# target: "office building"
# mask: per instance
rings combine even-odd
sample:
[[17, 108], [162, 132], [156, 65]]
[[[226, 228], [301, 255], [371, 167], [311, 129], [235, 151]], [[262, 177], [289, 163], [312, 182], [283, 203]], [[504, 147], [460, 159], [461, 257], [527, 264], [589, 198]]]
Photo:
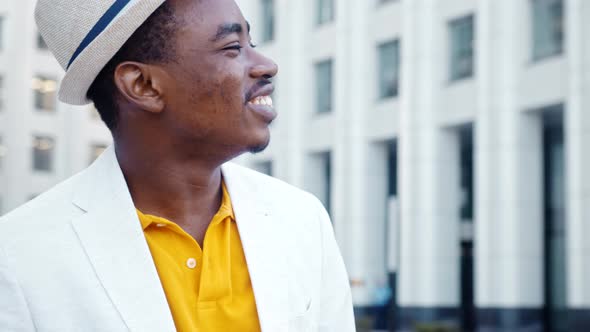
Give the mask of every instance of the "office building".
[[273, 139], [269, 149], [258, 155], [241, 157], [241, 162], [317, 194], [329, 210], [349, 273], [359, 324], [366, 324], [365, 316], [378, 316], [380, 306], [387, 304], [386, 322], [368, 324], [394, 330], [408, 330], [421, 324], [458, 326], [465, 331], [581, 331], [590, 329], [590, 241], [590, 227], [590, 154], [584, 151], [590, 144], [590, 30], [590, 2], [579, 0], [391, 0], [387, 1], [321, 0], [237, 0], [253, 27], [252, 35], [260, 50], [280, 64], [274, 97], [279, 117], [272, 127]]

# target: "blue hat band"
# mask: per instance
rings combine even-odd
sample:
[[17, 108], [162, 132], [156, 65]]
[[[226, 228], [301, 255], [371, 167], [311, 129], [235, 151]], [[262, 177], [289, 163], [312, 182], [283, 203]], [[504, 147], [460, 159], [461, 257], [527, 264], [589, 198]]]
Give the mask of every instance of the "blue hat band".
[[72, 56], [67, 66], [67, 70], [76, 59], [88, 46], [93, 41], [102, 33], [117, 16], [126, 6], [131, 0], [116, 0], [109, 8], [92, 28], [82, 41]]

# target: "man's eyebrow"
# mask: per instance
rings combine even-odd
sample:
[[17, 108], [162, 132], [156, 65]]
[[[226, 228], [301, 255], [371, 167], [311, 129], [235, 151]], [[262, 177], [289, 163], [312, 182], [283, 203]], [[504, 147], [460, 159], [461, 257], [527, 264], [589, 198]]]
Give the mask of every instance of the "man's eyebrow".
[[212, 38], [209, 41], [216, 42], [234, 33], [241, 34], [243, 31], [242, 25], [238, 23], [227, 23], [219, 26], [217, 30], [216, 35]]

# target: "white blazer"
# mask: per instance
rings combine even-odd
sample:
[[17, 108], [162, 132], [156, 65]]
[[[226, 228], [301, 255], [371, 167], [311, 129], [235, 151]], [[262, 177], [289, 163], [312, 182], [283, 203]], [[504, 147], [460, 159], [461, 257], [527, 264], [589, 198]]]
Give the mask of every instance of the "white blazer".
[[[175, 331], [174, 323], [133, 203], [113, 148], [112, 146], [88, 168], [0, 220], [0, 331], [138, 331]], [[232, 201], [253, 287], [261, 327], [263, 332], [300, 331], [323, 331], [346, 332], [355, 330], [350, 288], [343, 261], [335, 240], [328, 215], [315, 197], [280, 181], [233, 164], [226, 164], [221, 168]]]

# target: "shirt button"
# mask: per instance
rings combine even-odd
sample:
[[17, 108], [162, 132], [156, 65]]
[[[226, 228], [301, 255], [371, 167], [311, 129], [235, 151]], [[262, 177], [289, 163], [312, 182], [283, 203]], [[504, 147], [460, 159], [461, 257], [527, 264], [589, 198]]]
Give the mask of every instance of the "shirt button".
[[195, 268], [197, 264], [196, 259], [192, 258], [189, 258], [186, 263], [186, 264], [188, 268], [193, 269]]
[[161, 223], [157, 223], [159, 224], [156, 224], [156, 226], [161, 228], [166, 226], [166, 224]]

